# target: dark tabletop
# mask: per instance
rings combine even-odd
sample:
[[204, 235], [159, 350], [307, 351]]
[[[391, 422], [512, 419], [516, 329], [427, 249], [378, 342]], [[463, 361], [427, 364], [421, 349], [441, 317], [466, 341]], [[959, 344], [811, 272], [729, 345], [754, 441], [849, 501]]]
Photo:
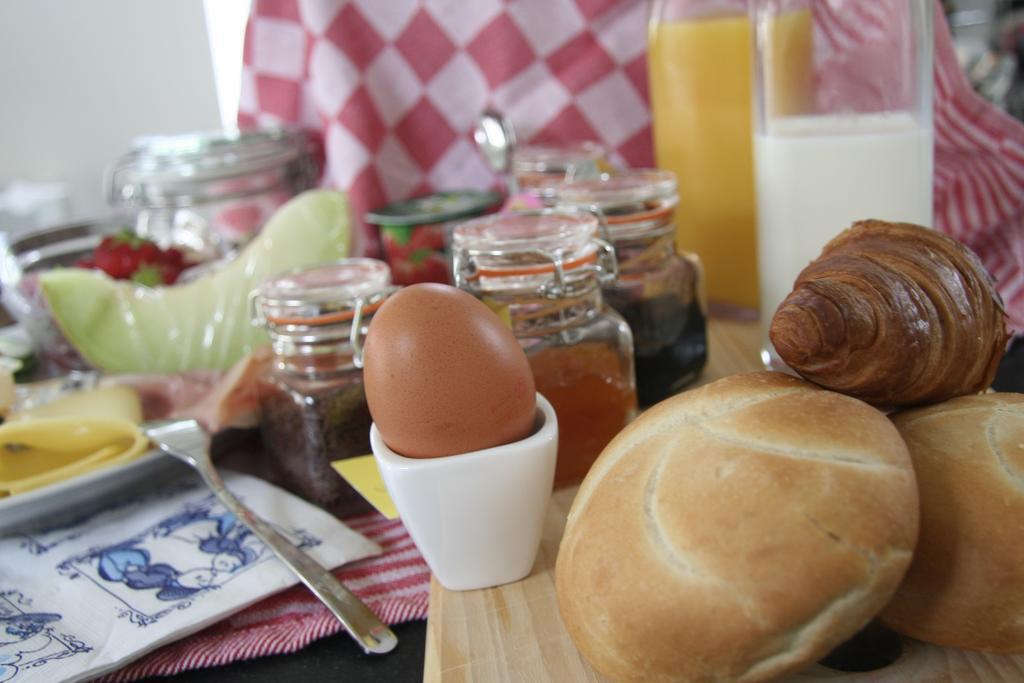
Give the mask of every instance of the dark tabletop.
[[[177, 676], [147, 679], [153, 681], [240, 683], [262, 683], [294, 681], [362, 681], [387, 683], [422, 680], [426, 622], [421, 621], [398, 625], [393, 628], [400, 642], [396, 650], [386, 655], [367, 655], [346, 635], [342, 633], [317, 641], [295, 654], [270, 656], [219, 667], [182, 673]], [[1013, 344], [1002, 362], [993, 387], [999, 391], [1024, 392], [1024, 339], [1018, 339]]]

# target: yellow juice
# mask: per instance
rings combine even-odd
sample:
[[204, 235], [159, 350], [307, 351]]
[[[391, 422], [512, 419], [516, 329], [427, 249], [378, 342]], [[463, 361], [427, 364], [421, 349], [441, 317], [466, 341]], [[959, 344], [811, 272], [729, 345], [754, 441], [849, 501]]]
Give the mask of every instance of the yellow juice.
[[[755, 315], [759, 304], [756, 241], [756, 221], [752, 142], [752, 27], [746, 15], [655, 22], [651, 25], [648, 49], [653, 129], [657, 166], [674, 171], [678, 177], [680, 202], [677, 214], [677, 247], [697, 254], [704, 264], [707, 296], [711, 303], [744, 309]], [[811, 54], [811, 17], [805, 10], [776, 18], [772, 45], [782, 47], [773, 71], [786, 74], [786, 81], [801, 89], [808, 83]], [[793, 102], [783, 104], [784, 108], [800, 109], [800, 93], [793, 93]]]

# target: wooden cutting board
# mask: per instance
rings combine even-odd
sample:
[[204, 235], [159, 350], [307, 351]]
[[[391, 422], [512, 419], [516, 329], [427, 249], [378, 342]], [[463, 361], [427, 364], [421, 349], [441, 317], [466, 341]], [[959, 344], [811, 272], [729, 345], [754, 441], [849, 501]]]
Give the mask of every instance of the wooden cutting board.
[[[593, 681], [605, 682], [609, 680], [594, 672], [579, 654], [564, 628], [557, 610], [553, 571], [565, 519], [577, 489], [556, 491], [547, 514], [541, 547], [532, 573], [524, 580], [498, 588], [461, 592], [448, 591], [434, 581], [431, 588], [424, 669], [425, 682], [526, 683]], [[874, 672], [844, 673], [815, 665], [790, 679], [794, 683], [929, 683], [943, 681], [954, 683], [1018, 683], [1024, 680], [1024, 656], [1001, 656], [941, 648], [905, 638], [902, 656], [892, 665]], [[727, 375], [761, 369], [757, 354], [760, 342], [757, 324], [711, 321], [709, 328], [709, 362], [702, 379], [703, 384]]]

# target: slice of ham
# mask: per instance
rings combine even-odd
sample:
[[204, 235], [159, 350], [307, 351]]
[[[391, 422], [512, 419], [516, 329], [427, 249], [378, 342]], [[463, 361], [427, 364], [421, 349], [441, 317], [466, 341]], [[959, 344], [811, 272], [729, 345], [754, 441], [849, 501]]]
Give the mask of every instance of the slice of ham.
[[259, 425], [258, 379], [268, 368], [271, 356], [270, 347], [261, 347], [239, 361], [228, 372], [212, 371], [194, 371], [173, 375], [135, 374], [104, 376], [99, 385], [119, 385], [132, 387], [141, 397], [144, 420], [174, 418], [195, 418], [212, 434], [228, 428], [251, 428]]

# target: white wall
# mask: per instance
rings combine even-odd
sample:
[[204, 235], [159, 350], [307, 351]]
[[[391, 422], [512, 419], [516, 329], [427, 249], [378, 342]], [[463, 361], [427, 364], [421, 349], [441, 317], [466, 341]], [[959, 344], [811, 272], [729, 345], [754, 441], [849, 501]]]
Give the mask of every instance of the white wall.
[[102, 178], [112, 161], [129, 149], [131, 139], [139, 135], [215, 129], [221, 124], [201, 0], [0, 0], [0, 188], [15, 179], [39, 181], [67, 181], [73, 216], [93, 216], [107, 208]]

